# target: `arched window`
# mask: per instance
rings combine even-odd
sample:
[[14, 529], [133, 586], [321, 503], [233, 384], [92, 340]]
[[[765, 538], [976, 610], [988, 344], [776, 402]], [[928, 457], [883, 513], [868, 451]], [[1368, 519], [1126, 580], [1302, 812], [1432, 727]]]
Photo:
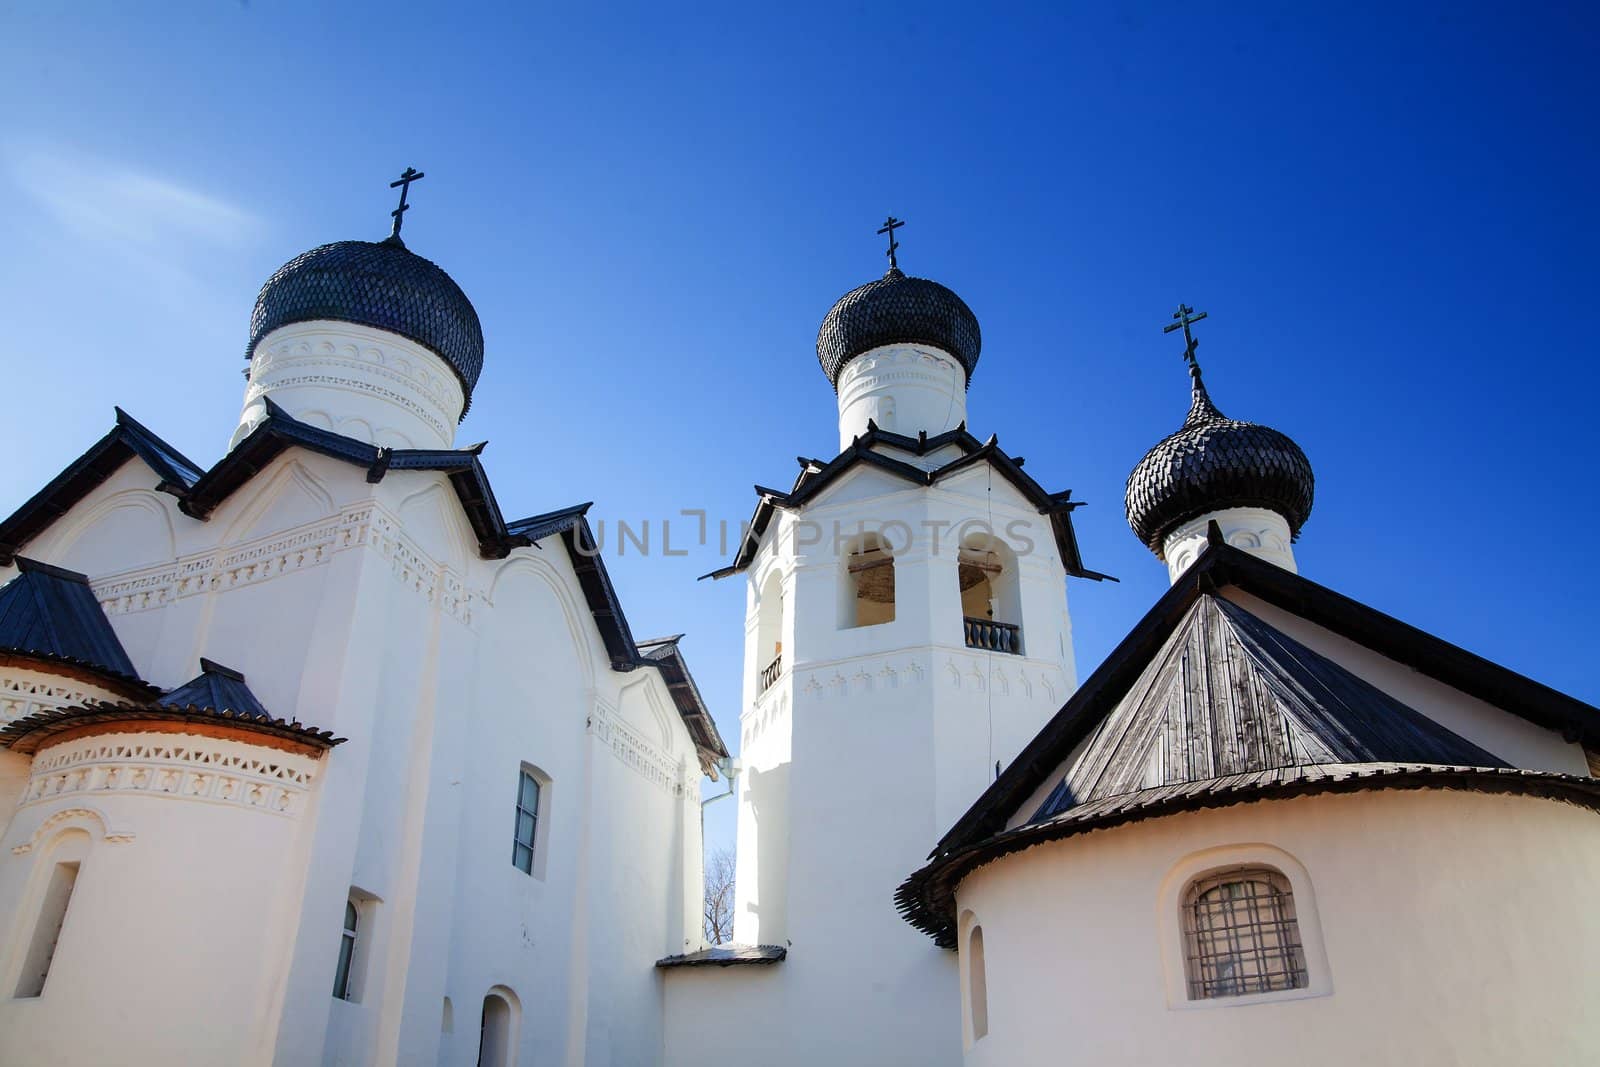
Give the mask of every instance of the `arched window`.
[[482, 1010], [478, 1067], [513, 1067], [515, 1060], [516, 1026], [518, 1005], [514, 994], [503, 986], [495, 986], [484, 998]]
[[41, 860], [49, 867], [34, 910], [34, 926], [28, 937], [20, 975], [14, 994], [18, 999], [42, 996], [68, 915], [68, 911], [82, 862], [86, 857], [90, 842], [88, 834], [81, 830], [69, 830], [61, 835]]
[[963, 537], [959, 545], [958, 578], [962, 603], [965, 643], [971, 647], [1016, 654], [1022, 654], [1020, 585], [1015, 554], [1003, 541], [986, 532], [972, 532]]
[[969, 934], [967, 947], [968, 955], [968, 980], [970, 1015], [973, 1042], [985, 1037], [988, 1028], [987, 1009], [986, 968], [982, 927], [974, 924]]
[[1201, 1000], [1306, 988], [1308, 973], [1290, 882], [1280, 871], [1267, 867], [1245, 867], [1214, 872], [1193, 881], [1184, 893], [1182, 911], [1189, 1000]]
[[880, 533], [867, 533], [846, 544], [841, 555], [843, 566], [841, 588], [841, 627], [848, 628], [875, 625], [895, 620], [895, 563], [892, 548]]
[[352, 978], [358, 935], [359, 922], [360, 918], [357, 903], [354, 898], [349, 898], [346, 903], [333, 994], [335, 998], [342, 1000], [354, 1000], [354, 989]]
[[757, 643], [755, 663], [758, 673], [756, 691], [758, 695], [770, 687], [782, 673], [783, 582], [781, 574], [774, 569], [767, 577], [761, 589], [757, 609]]

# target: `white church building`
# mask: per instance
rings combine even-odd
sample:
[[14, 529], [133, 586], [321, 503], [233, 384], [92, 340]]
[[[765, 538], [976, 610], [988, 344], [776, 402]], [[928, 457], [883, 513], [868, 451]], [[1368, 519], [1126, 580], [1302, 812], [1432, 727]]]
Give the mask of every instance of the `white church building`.
[[[748, 535], [716, 578], [746, 583], [745, 646], [737, 752], [725, 746], [674, 638], [634, 636], [580, 504], [506, 520], [476, 447], [455, 445], [486, 355], [476, 311], [450, 276], [400, 241], [403, 202], [389, 239], [330, 243], [288, 261], [262, 288], [251, 319], [244, 409], [220, 459], [197, 465], [121, 410], [107, 433], [0, 525], [0, 1064], [510, 1065], [987, 1065], [1260, 1062], [1263, 1048], [1304, 1063], [1575, 1064], [1600, 1060], [1600, 921], [1586, 898], [1600, 876], [1600, 712], [1297, 575], [1292, 545], [1312, 511], [1312, 466], [1286, 434], [1221, 415], [1200, 378], [1190, 309], [1179, 308], [1193, 383], [1188, 419], [1137, 464], [1126, 488], [1129, 525], [1167, 566], [1173, 585], [1108, 659], [1078, 680], [1066, 579], [1103, 580], [1079, 557], [1070, 493], [1046, 489], [1017, 458], [967, 430], [967, 397], [982, 345], [977, 317], [953, 291], [899, 271], [891, 219], [889, 272], [843, 296], [822, 322], [817, 355], [838, 396], [838, 454], [802, 460], [788, 488], [761, 489]], [[708, 946], [702, 928], [701, 783], [727, 781], [738, 803], [734, 943]]]

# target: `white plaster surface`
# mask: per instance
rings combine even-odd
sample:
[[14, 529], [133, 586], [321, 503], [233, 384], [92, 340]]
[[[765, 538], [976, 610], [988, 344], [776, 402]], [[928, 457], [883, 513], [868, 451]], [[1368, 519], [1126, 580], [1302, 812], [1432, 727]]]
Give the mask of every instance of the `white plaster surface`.
[[[1591, 811], [1542, 799], [1440, 791], [1396, 791], [1261, 802], [1153, 820], [1038, 846], [979, 868], [958, 887], [958, 907], [983, 927], [990, 1032], [965, 1053], [968, 1067], [1060, 1063], [1066, 1049], [1074, 1062], [1127, 1065], [1176, 1062], [1223, 1067], [1289, 1058], [1307, 1064], [1455, 1065], [1578, 1064], [1600, 1059], [1600, 1030], [1594, 1020], [1600, 973], [1592, 964], [1600, 923], [1584, 894], [1571, 891], [1600, 877], [1600, 822]], [[1307, 995], [1172, 1003], [1169, 982], [1182, 963], [1168, 877], [1198, 853], [1221, 865], [1275, 852], [1287, 853], [1310, 878], [1325, 956], [1325, 985]]]

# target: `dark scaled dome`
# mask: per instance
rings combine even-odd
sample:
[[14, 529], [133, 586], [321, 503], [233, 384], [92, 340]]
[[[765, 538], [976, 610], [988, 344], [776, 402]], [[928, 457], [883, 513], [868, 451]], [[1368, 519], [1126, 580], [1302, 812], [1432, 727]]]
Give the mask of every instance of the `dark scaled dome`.
[[1152, 448], [1131, 472], [1125, 488], [1126, 517], [1131, 529], [1160, 558], [1165, 537], [1177, 526], [1207, 513], [1233, 507], [1260, 507], [1282, 514], [1295, 538], [1311, 513], [1315, 483], [1311, 466], [1301, 448], [1288, 436], [1267, 426], [1226, 418], [1211, 401], [1196, 366], [1191, 368], [1193, 387], [1192, 406], [1182, 427]]
[[822, 322], [817, 341], [818, 358], [825, 373], [836, 387], [842, 368], [856, 356], [882, 345], [898, 343], [921, 343], [936, 347], [954, 356], [964, 366], [968, 384], [979, 357], [981, 338], [978, 320], [963, 300], [947, 287], [930, 280], [908, 276], [893, 267], [884, 276], [850, 291], [838, 300]]
[[483, 365], [484, 343], [479, 317], [465, 294], [441, 267], [409, 251], [397, 236], [380, 242], [344, 241], [321, 246], [299, 255], [277, 270], [264, 285], [255, 303], [246, 358], [251, 358], [260, 339], [281, 326], [319, 319], [349, 322], [395, 333], [431, 350], [452, 368], [462, 383], [467, 408]]

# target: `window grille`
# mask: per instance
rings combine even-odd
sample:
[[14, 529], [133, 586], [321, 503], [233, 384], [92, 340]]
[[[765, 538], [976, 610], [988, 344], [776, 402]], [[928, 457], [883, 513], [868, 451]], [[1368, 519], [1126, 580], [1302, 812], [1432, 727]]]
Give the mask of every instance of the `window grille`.
[[1197, 880], [1188, 889], [1183, 910], [1189, 997], [1193, 1000], [1245, 995], [1307, 987], [1308, 975], [1290, 884], [1280, 872], [1266, 868], [1225, 871]]
[[519, 788], [516, 809], [516, 823], [513, 858], [514, 865], [525, 873], [532, 874], [539, 802], [540, 784], [532, 774], [525, 770], [520, 773]]

